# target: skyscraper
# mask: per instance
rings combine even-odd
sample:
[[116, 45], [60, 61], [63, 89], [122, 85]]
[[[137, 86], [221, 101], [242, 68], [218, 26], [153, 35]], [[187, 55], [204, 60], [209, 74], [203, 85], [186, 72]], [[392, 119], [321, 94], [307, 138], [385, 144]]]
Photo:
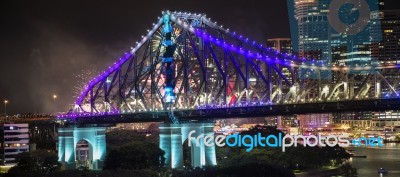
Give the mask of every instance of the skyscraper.
[[329, 0], [289, 0], [288, 3], [290, 23], [292, 35], [293, 47], [294, 51], [296, 51], [300, 57], [304, 57], [308, 59], [313, 59], [331, 61], [330, 42], [330, 30], [327, 17]]
[[293, 54], [292, 42], [290, 38], [270, 38], [272, 39], [267, 39], [267, 46], [273, 48], [275, 50], [276, 50], [281, 53]]
[[[383, 0], [358, 0], [354, 1], [328, 0], [287, 0], [288, 4], [288, 9], [291, 31], [293, 51], [301, 57], [305, 57], [308, 61], [315, 59], [320, 61], [326, 66], [338, 65], [343, 66], [359, 66], [370, 65], [373, 61], [371, 57], [371, 42], [380, 41], [381, 37], [380, 33], [379, 8], [383, 8]], [[306, 75], [300, 80], [318, 80], [328, 87], [333, 85], [340, 80], [339, 73], [328, 71], [321, 71], [319, 75], [309, 71], [300, 70], [299, 76]], [[368, 72], [351, 70], [347, 73], [355, 78], [345, 82], [357, 89], [362, 83], [362, 78], [367, 76]], [[318, 95], [320, 90], [310, 90], [308, 94]], [[326, 119], [330, 116], [326, 114], [325, 115], [317, 116], [316, 119]], [[366, 115], [362, 114], [363, 118]]]
[[[292, 38], [293, 49], [299, 56], [311, 60], [322, 60], [325, 65], [337, 64], [342, 65], [363, 65], [370, 64], [371, 60], [371, 50], [370, 48], [371, 42], [380, 41], [381, 37], [379, 32], [371, 36], [371, 31], [379, 31], [380, 27], [379, 16], [379, 8], [383, 8], [383, 0], [359, 0], [352, 4], [346, 1], [334, 0], [288, 0], [288, 8]], [[329, 81], [331, 73], [324, 73]]]
[[[281, 53], [285, 53], [291, 55], [293, 54], [292, 42], [290, 38], [273, 38], [271, 39], [267, 39], [266, 45]], [[282, 68], [281, 72], [285, 75], [289, 82], [292, 82], [291, 72], [287, 69], [289, 68]], [[271, 77], [279, 77], [278, 75], [274, 75]], [[283, 89], [282, 87], [281, 89]]]
[[378, 43], [374, 43], [372, 49], [372, 56], [378, 60], [382, 64], [400, 64], [400, 10], [383, 10], [380, 16], [381, 24], [382, 41]]

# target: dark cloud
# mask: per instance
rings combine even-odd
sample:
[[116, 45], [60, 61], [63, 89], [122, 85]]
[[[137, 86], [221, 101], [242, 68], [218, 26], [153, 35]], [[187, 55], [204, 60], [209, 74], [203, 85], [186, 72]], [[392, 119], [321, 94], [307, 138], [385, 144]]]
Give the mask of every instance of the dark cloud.
[[[167, 1], [163, 0], [143, 1], [108, 1], [104, 0], [74, 1], [52, 1], [48, 0], [34, 1], [11, 0], [0, 2], [0, 92], [0, 99], [9, 99], [8, 112], [15, 113], [51, 112], [67, 110], [76, 95], [76, 86], [81, 85], [79, 75], [86, 72], [101, 71], [116, 60], [123, 52], [128, 50], [146, 31], [161, 13], [161, 11], [166, 9], [201, 13], [205, 13], [214, 20], [221, 24], [260, 42], [272, 37], [289, 37], [289, 27], [287, 15], [286, 0], [273, 1], [269, 0], [230, 0], [179, 0]], [[395, 7], [395, 0], [386, 1], [389, 7]], [[55, 103], [52, 97], [54, 93], [59, 96]]]

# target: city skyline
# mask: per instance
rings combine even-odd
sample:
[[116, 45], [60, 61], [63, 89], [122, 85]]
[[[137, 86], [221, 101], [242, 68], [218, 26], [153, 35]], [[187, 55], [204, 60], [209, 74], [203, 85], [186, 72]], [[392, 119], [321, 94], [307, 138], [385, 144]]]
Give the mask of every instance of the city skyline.
[[[103, 3], [83, 3], [78, 6], [73, 2], [57, 4], [50, 3], [44, 4], [33, 3], [28, 6], [18, 2], [6, 3], [2, 6], [1, 17], [8, 27], [1, 30], [1, 45], [0, 62], [2, 66], [8, 66], [0, 71], [3, 76], [3, 83], [0, 87], [0, 99], [9, 101], [7, 105], [7, 113], [12, 114], [43, 113], [63, 111], [67, 111], [76, 96], [77, 89], [81, 87], [91, 76], [101, 71], [115, 61], [121, 52], [125, 51], [139, 39], [137, 36], [143, 35], [142, 29], [150, 28], [148, 23], [164, 9], [193, 11], [207, 14], [213, 19], [238, 32], [260, 42], [265, 42], [266, 38], [281, 37], [289, 37], [289, 23], [287, 15], [286, 1], [278, 2], [263, 2], [264, 4], [257, 2], [240, 2], [228, 4], [221, 2], [209, 9], [206, 4], [211, 2], [192, 3], [188, 2], [175, 2], [171, 4], [153, 3], [155, 7], [148, 12], [139, 11], [117, 10], [112, 9], [127, 8], [124, 3], [115, 4], [110, 7]], [[396, 8], [394, 1], [387, 1], [388, 6]], [[222, 12], [215, 10], [220, 8], [226, 10]], [[67, 103], [57, 100], [71, 100]], [[269, 17], [278, 15], [278, 19]], [[278, 25], [280, 30], [275, 30]], [[146, 16], [140, 16], [146, 12]], [[56, 100], [53, 96], [58, 95]], [[265, 11], [264, 7], [270, 9]], [[80, 75], [88, 75], [84, 77]]]
[[232, 176], [304, 177], [311, 176], [395, 176], [399, 175], [400, 137], [400, 38], [400, 6], [393, 0], [360, 0], [350, 1], [334, 0], [228, 1], [190, 1], [110, 2], [106, 1], [26, 2], [18, 1], [0, 2], [0, 19], [6, 27], [0, 28], [0, 73], [3, 77], [0, 86], [0, 98], [3, 107], [0, 111], [0, 177], [37, 177], [86, 176], [90, 177], [165, 176], [213, 176], [217, 177]]

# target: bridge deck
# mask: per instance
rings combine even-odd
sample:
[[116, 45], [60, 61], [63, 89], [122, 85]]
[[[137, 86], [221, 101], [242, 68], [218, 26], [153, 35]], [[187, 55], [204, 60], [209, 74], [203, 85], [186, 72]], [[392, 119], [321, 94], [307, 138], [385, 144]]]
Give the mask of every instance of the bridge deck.
[[[223, 108], [213, 107], [209, 107], [197, 109], [177, 110], [173, 113], [183, 121], [211, 121], [217, 119], [240, 118], [260, 117], [284, 115], [320, 113], [370, 111], [400, 110], [400, 99], [380, 99], [378, 100], [372, 99], [370, 100], [358, 100], [334, 102], [321, 102], [297, 104], [273, 105], [254, 106], [234, 107]], [[168, 119], [168, 113], [165, 111], [159, 111], [157, 112], [142, 112], [122, 114], [88, 116], [78, 115], [74, 118], [66, 117], [60, 119], [81, 124], [118, 123], [149, 122], [161, 122]]]

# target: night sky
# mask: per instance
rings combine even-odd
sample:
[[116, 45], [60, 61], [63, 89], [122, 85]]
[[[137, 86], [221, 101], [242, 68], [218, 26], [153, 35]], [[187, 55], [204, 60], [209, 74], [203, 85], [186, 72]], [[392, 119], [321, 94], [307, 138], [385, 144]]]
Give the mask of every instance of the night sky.
[[[81, 75], [89, 76], [102, 71], [114, 62], [123, 52], [127, 51], [152, 25], [163, 10], [203, 13], [220, 24], [259, 42], [264, 42], [267, 38], [280, 37], [290, 37], [290, 31], [286, 4], [286, 0], [177, 0], [167, 1], [163, 0], [141, 1], [109, 1], [103, 0], [67, 1], [43, 0], [39, 1], [3, 0], [0, 3], [0, 99], [3, 104], [0, 108], [0, 114], [4, 112], [4, 99], [10, 100], [7, 106], [7, 114], [48, 113], [67, 111], [77, 95], [77, 88], [82, 87], [86, 78]], [[396, 0], [385, 0], [386, 7], [395, 8], [400, 8]], [[53, 101], [53, 94], [57, 94], [58, 98]]]

